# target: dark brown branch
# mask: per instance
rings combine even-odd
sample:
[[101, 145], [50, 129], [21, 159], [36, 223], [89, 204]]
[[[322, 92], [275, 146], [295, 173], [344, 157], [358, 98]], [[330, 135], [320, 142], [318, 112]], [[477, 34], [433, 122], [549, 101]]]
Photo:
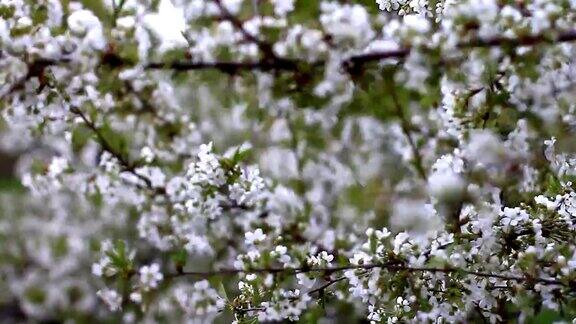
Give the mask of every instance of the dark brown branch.
[[298, 61], [294, 60], [283, 59], [278, 61], [272, 61], [266, 60], [250, 62], [175, 62], [167, 63], [153, 62], [145, 65], [145, 69], [153, 70], [162, 69], [166, 69], [178, 71], [205, 70], [218, 70], [225, 73], [234, 74], [241, 71], [253, 71], [257, 70], [264, 71], [278, 70], [293, 71], [297, 71], [297, 65]]
[[322, 292], [329, 287], [333, 285], [346, 279], [348, 278], [344, 276], [331, 280], [327, 281], [327, 282], [320, 286], [307, 292], [308, 295], [312, 295], [313, 294]]
[[576, 41], [576, 30], [572, 30], [561, 33], [555, 37], [550, 38], [545, 34], [528, 35], [517, 38], [498, 36], [486, 39], [480, 38], [473, 39], [468, 41], [461, 42], [456, 46], [461, 49], [470, 48], [479, 48], [490, 47], [507, 46], [511, 47], [528, 46], [534, 46], [541, 43], [558, 43]]
[[410, 54], [410, 49], [398, 49], [400, 50], [395, 50], [363, 54], [352, 56], [343, 62], [343, 67], [347, 70], [366, 64], [371, 62], [378, 61], [390, 58], [397, 58], [399, 59], [404, 58]]
[[35, 77], [39, 78], [41, 82], [41, 86], [43, 86], [44, 80], [44, 70], [50, 66], [64, 64], [69, 62], [71, 60], [64, 58], [60, 60], [56, 60], [40, 58], [33, 61], [27, 64], [27, 73], [17, 81], [10, 86], [6, 91], [0, 94], [0, 100], [4, 99], [4, 97], [13, 93], [18, 90], [23, 89], [27, 81]]
[[[314, 67], [319, 67], [327, 63], [322, 60], [312, 62], [296, 59], [277, 58], [272, 60], [266, 59], [257, 61], [237, 62], [192, 62], [188, 61], [166, 62], [152, 62], [144, 65], [144, 69], [155, 70], [162, 69], [179, 71], [216, 70], [226, 73], [236, 73], [242, 71], [252, 71], [256, 70], [267, 71], [288, 71], [297, 72], [301, 64]], [[472, 48], [481, 48], [503, 46], [517, 47], [522, 46], [534, 46], [543, 43], [553, 44], [558, 43], [576, 41], [576, 29], [560, 33], [555, 39], [549, 39], [546, 35], [542, 34], [517, 38], [497, 37], [486, 39], [480, 38], [462, 42], [456, 46], [461, 49]], [[348, 71], [369, 63], [389, 58], [403, 59], [411, 52], [409, 48], [395, 50], [370, 53], [351, 56], [342, 62], [343, 67]], [[134, 66], [135, 62], [124, 59], [114, 54], [108, 53], [103, 56], [100, 66], [125, 67]], [[71, 59], [63, 58], [59, 60], [41, 59], [29, 65], [45, 67], [70, 63]]]

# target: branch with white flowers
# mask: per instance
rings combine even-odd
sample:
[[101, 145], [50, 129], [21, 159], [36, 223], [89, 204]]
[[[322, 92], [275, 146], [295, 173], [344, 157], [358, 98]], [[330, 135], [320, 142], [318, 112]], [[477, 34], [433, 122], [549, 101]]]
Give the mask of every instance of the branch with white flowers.
[[553, 285], [561, 287], [566, 287], [572, 290], [574, 289], [573, 284], [563, 282], [560, 280], [552, 278], [541, 278], [537, 277], [523, 276], [501, 273], [494, 273], [470, 270], [451, 267], [440, 268], [430, 267], [416, 267], [400, 265], [396, 263], [383, 264], [371, 264], [349, 265], [321, 268], [306, 267], [290, 268], [265, 268], [243, 269], [223, 269], [212, 271], [184, 271], [177, 273], [167, 275], [166, 278], [174, 278], [186, 276], [205, 278], [216, 276], [226, 276], [242, 274], [286, 274], [290, 275], [315, 272], [329, 274], [342, 271], [351, 270], [361, 270], [384, 269], [393, 272], [411, 272], [416, 273], [420, 272], [458, 274], [483, 278], [491, 278], [522, 283], [539, 283], [547, 285]]

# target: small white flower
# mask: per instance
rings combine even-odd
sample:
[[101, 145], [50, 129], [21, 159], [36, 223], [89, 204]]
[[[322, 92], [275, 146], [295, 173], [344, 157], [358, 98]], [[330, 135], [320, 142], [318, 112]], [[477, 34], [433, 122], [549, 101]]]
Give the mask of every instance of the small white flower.
[[284, 16], [288, 13], [294, 10], [294, 0], [271, 0], [271, 1], [274, 6], [274, 11], [276, 15], [280, 16]]
[[54, 158], [53, 158], [48, 168], [48, 175], [53, 178], [56, 177], [61, 174], [67, 169], [69, 165], [67, 159], [63, 157], [56, 157]]
[[101, 277], [103, 274], [103, 268], [101, 264], [99, 263], [94, 263], [92, 266], [92, 274], [96, 276]]
[[334, 257], [333, 255], [329, 254], [325, 251], [323, 251], [320, 253], [320, 257], [329, 264], [330, 263], [333, 261]]
[[96, 294], [101, 298], [111, 311], [115, 312], [121, 309], [122, 300], [122, 296], [116, 291], [112, 289], [105, 288], [105, 289], [98, 290]]
[[24, 17], [20, 17], [17, 22], [16, 27], [22, 29], [27, 28], [32, 26], [33, 22], [29, 17], [25, 16]]
[[287, 253], [287, 247], [280, 245], [275, 248], [275, 252], [279, 254], [279, 255], [283, 255]]
[[154, 160], [155, 156], [154, 152], [152, 151], [150, 147], [146, 146], [141, 149], [140, 154], [141, 158], [142, 158], [148, 163], [152, 162]]
[[159, 282], [163, 280], [163, 275], [160, 271], [160, 266], [156, 263], [154, 263], [149, 266], [142, 266], [139, 271], [140, 278], [140, 282], [144, 290], [148, 290], [157, 288]]
[[253, 232], [249, 232], [245, 233], [245, 243], [249, 245], [255, 244], [264, 241], [266, 238], [266, 236], [260, 228], [258, 228]]
[[132, 292], [130, 295], [130, 300], [134, 302], [135, 303], [140, 304], [142, 301], [142, 294], [139, 292]]
[[296, 277], [298, 280], [298, 284], [303, 286], [303, 287], [307, 289], [311, 289], [314, 285], [316, 281], [317, 280], [313, 278], [309, 278], [306, 274], [302, 273], [300, 273], [296, 275]]

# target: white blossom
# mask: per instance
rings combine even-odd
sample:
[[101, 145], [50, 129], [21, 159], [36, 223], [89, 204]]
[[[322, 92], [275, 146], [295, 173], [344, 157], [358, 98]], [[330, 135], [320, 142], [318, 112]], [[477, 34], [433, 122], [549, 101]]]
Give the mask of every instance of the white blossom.
[[140, 282], [144, 290], [154, 289], [158, 287], [159, 282], [163, 280], [163, 275], [160, 271], [160, 266], [156, 263], [154, 263], [149, 266], [142, 266], [139, 270], [139, 274]]
[[117, 291], [110, 289], [104, 289], [96, 292], [96, 293], [106, 304], [110, 310], [114, 312], [120, 310], [121, 308], [122, 301], [122, 297]]

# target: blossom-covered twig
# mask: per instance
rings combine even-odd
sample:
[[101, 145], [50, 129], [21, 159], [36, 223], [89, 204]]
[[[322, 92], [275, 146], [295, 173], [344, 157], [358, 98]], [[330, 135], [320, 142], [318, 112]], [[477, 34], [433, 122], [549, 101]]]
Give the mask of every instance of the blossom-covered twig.
[[[567, 31], [559, 32], [557, 36], [550, 37], [549, 33], [522, 36], [517, 38], [513, 37], [498, 36], [489, 38], [485, 38], [479, 37], [466, 41], [459, 42], [456, 46], [460, 50], [476, 48], [499, 47], [509, 47], [513, 48], [523, 46], [535, 46], [541, 44], [553, 44], [576, 41], [576, 29]], [[409, 47], [403, 49], [368, 53], [351, 56], [342, 63], [349, 69], [358, 67], [368, 63], [391, 58], [403, 58], [409, 55], [411, 50]]]
[[[265, 59], [258, 61], [237, 62], [231, 61], [201, 62], [180, 61], [166, 62], [151, 62], [144, 64], [144, 69], [157, 70], [168, 69], [166, 70], [185, 71], [208, 70], [213, 69], [232, 74], [242, 71], [254, 71], [258, 70], [265, 71], [298, 71], [301, 65], [316, 67], [320, 67], [326, 64], [323, 60], [308, 62], [303, 60], [280, 58], [274, 59]], [[576, 41], [576, 31], [560, 32], [557, 37], [550, 38], [547, 34], [543, 34], [513, 38], [509, 37], [479, 38], [457, 44], [459, 49], [505, 46], [503, 47], [535, 46], [539, 44], [552, 44]], [[345, 70], [350, 70], [364, 65], [373, 62], [391, 58], [404, 58], [411, 52], [409, 48], [396, 50], [384, 51], [353, 55], [342, 61], [342, 65]], [[130, 67], [135, 63], [109, 52], [102, 61], [102, 65], [109, 65], [115, 67]], [[70, 63], [74, 61], [65, 57], [64, 59], [40, 59], [33, 62], [32, 66], [39, 66], [46, 67]]]
[[540, 283], [543, 284], [571, 287], [560, 280], [548, 278], [534, 278], [527, 276], [521, 276], [499, 273], [494, 273], [449, 267], [444, 268], [428, 267], [416, 267], [400, 265], [396, 263], [373, 264], [349, 265], [321, 268], [306, 267], [288, 268], [265, 268], [243, 269], [223, 269], [212, 271], [185, 271], [168, 275], [168, 278], [172, 278], [186, 276], [205, 278], [216, 276], [231, 276], [243, 273], [266, 274], [292, 274], [316, 272], [329, 274], [347, 270], [368, 270], [380, 268], [395, 272], [427, 272], [434, 273], [461, 274], [478, 277], [499, 279], [507, 281]]

